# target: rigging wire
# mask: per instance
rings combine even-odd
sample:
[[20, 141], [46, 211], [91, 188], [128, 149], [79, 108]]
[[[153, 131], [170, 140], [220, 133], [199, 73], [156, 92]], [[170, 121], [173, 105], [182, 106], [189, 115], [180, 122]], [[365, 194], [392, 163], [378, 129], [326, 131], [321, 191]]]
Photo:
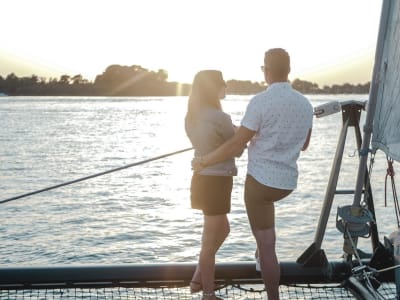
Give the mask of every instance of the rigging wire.
[[394, 178], [395, 174], [393, 166], [393, 159], [387, 156], [387, 162], [388, 164], [387, 173], [385, 177], [385, 188], [384, 192], [385, 206], [387, 205], [387, 193], [388, 177], [390, 177], [394, 203], [397, 222], [398, 228], [400, 228], [400, 207], [397, 195], [397, 191]]
[[9, 198], [0, 201], [0, 205], [1, 204], [26, 197], [30, 196], [47, 191], [79, 182], [90, 179], [107, 174], [125, 169], [135, 166], [143, 164], [177, 154], [188, 151], [194, 148], [186, 148], [184, 149], [165, 154], [144, 160], [116, 168], [98, 173], [87, 176], [77, 179], [69, 181], [59, 184], [48, 187], [38, 190], [30, 192]]

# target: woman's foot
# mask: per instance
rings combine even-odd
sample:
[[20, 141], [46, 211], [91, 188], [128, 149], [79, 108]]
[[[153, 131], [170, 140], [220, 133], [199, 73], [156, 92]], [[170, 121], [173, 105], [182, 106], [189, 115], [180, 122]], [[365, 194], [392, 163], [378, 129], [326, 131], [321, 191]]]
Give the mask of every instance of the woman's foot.
[[190, 292], [191, 294], [200, 292], [201, 290], [202, 292], [202, 286], [200, 282], [194, 281], [192, 280], [190, 283]]
[[[203, 288], [202, 289], [202, 284], [200, 282], [194, 281], [192, 280], [190, 283], [190, 293], [192, 294], [200, 292]], [[218, 290], [224, 287], [224, 285], [215, 283], [214, 286], [214, 290]]]
[[214, 292], [208, 292], [210, 293], [203, 292], [202, 300], [222, 300], [222, 298], [216, 296]]

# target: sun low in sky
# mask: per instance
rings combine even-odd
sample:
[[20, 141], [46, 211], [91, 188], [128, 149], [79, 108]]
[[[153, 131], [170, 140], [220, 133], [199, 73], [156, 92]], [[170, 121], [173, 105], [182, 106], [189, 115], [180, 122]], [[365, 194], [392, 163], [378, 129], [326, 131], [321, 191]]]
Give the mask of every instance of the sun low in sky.
[[0, 75], [4, 77], [13, 71], [18, 76], [29, 76], [33, 74], [44, 77], [58, 77], [63, 74], [74, 75], [80, 74], [91, 81], [111, 64], [138, 65], [150, 70], [166, 69], [170, 75], [168, 80], [190, 83], [199, 69], [221, 69], [226, 79], [262, 81], [263, 77], [260, 70], [265, 50], [275, 47], [285, 48], [291, 56], [292, 68], [290, 79], [298, 78], [318, 83], [320, 86], [346, 83], [367, 83], [371, 78], [382, 1], [378, 0], [179, 0], [68, 0], [64, 1], [44, 0], [0, 0], [1, 12]]

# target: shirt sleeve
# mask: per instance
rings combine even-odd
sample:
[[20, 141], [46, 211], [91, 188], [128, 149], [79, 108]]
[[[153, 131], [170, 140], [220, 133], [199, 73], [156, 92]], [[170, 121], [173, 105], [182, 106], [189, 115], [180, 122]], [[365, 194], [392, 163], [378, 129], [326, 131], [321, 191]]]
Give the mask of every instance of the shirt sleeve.
[[257, 108], [259, 107], [257, 105], [256, 98], [253, 98], [249, 103], [246, 109], [245, 115], [244, 116], [241, 122], [241, 125], [253, 131], [258, 131], [261, 127], [261, 110]]
[[229, 139], [234, 135], [234, 131], [233, 124], [231, 118], [228, 114], [224, 113], [223, 114], [220, 118], [218, 124], [218, 133], [223, 139], [225, 141]]

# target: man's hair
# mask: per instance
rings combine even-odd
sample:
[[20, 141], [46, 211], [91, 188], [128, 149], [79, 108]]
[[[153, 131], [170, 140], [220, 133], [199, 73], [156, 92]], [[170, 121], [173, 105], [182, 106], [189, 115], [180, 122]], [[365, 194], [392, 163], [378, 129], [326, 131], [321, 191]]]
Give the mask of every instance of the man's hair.
[[269, 69], [272, 74], [277, 77], [285, 77], [289, 74], [290, 70], [290, 57], [286, 50], [285, 50], [281, 48], [274, 48], [265, 52], [264, 60], [264, 64], [265, 68]]

